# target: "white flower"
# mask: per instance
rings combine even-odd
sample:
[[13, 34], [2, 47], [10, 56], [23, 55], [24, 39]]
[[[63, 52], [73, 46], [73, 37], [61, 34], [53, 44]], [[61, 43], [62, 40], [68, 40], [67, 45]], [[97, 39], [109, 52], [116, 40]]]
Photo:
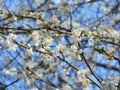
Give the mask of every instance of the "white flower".
[[17, 69], [13, 67], [11, 69], [10, 67], [10, 72], [17, 72]]
[[83, 69], [78, 71], [77, 74], [77, 78], [78, 82], [81, 82], [83, 87], [88, 87], [86, 86], [90, 85], [90, 81], [85, 75], [89, 73], [89, 71], [87, 67], [84, 71]]
[[33, 54], [33, 50], [34, 49], [30, 48], [28, 50], [27, 48], [25, 55], [29, 56]]
[[14, 18], [12, 19], [17, 20], [17, 17], [15, 16], [12, 17]]
[[38, 6], [42, 3], [41, 0], [34, 0], [35, 4]]
[[63, 84], [63, 90], [74, 90], [70, 87], [72, 86], [66, 85], [68, 84]]
[[8, 39], [7, 38], [4, 42], [7, 46], [9, 50], [11, 50], [15, 51], [17, 47], [17, 45], [13, 43], [11, 43], [13, 42]]
[[40, 90], [37, 88], [33, 88], [30, 90]]
[[5, 39], [5, 43], [7, 46], [11, 46], [11, 44], [10, 40]]
[[35, 46], [39, 46], [40, 44], [40, 39], [39, 41], [40, 33], [39, 31], [34, 31], [30, 36], [32, 39], [35, 45]]
[[64, 45], [60, 43], [57, 47], [57, 50], [63, 53], [66, 49], [66, 45]]
[[72, 33], [72, 37], [74, 41], [80, 41], [82, 36], [85, 36], [83, 35], [87, 34], [88, 28], [87, 27], [81, 28], [77, 25], [76, 24], [73, 28]]
[[39, 78], [43, 78], [43, 76], [42, 72], [37, 71], [35, 72], [36, 74]]
[[109, 31], [111, 35], [111, 36], [117, 39], [118, 38], [120, 38], [120, 32], [119, 32], [115, 30], [111, 30]]
[[70, 24], [70, 20], [68, 19], [66, 20], [59, 25], [62, 27], [63, 27], [67, 28]]
[[117, 87], [119, 80], [119, 75], [115, 75], [108, 77], [108, 78], [107, 82], [102, 82], [103, 90], [117, 90], [117, 89], [116, 85]]
[[26, 62], [26, 66], [24, 67], [29, 67], [29, 69], [30, 69], [34, 68], [37, 64], [34, 60], [30, 60]]
[[107, 46], [107, 51], [106, 49], [107, 54], [112, 55], [110, 54], [114, 55], [115, 51], [115, 48]]
[[[56, 15], [55, 14], [50, 18], [49, 23], [53, 26], [53, 25], [58, 26], [60, 23], [60, 21]], [[52, 23], [53, 24], [51, 24], [51, 23]]]
[[65, 15], [63, 14], [69, 15], [69, 2], [68, 4], [66, 0], [63, 0], [59, 3], [58, 8], [59, 13]]
[[10, 71], [6, 69], [3, 69], [3, 72], [7, 75], [11, 74], [10, 73]]
[[51, 37], [44, 37], [42, 44], [45, 46], [49, 46], [52, 45], [53, 41], [53, 38]]
[[36, 22], [38, 25], [42, 24], [43, 22], [41, 20], [37, 19]]
[[74, 43], [72, 46], [71, 44], [71, 51], [75, 53], [76, 52], [78, 51], [77, 47]]
[[12, 41], [16, 39], [17, 37], [18, 36], [12, 33], [11, 33], [7, 36], [6, 40], [7, 39], [10, 41]]
[[26, 81], [29, 86], [31, 86], [33, 84], [35, 79], [33, 78], [25, 78]]
[[81, 57], [79, 53], [77, 56], [78, 60], [81, 60]]

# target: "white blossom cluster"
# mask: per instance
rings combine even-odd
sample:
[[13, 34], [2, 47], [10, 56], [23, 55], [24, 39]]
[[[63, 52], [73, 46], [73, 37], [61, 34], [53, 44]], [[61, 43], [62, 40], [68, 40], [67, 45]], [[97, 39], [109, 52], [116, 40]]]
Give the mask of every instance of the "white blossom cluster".
[[90, 80], [88, 78], [87, 79], [85, 75], [89, 73], [88, 67], [87, 69], [79, 71], [77, 73], [78, 82], [82, 83], [82, 86], [85, 87], [89, 86], [90, 84]]
[[[82, 25], [73, 18], [73, 20], [69, 21], [71, 11], [75, 9], [72, 8], [78, 9], [76, 7], [77, 4], [74, 5], [75, 2], [81, 5], [86, 2], [90, 2], [92, 0], [87, 0], [81, 4], [80, 0], [72, 1], [62, 0], [58, 1], [55, 6], [53, 3], [56, 3], [52, 0], [49, 0], [44, 8], [40, 9], [41, 11], [39, 13], [39, 9], [35, 11], [30, 11], [29, 13], [22, 11], [17, 16], [17, 12], [12, 14], [11, 17], [12, 17], [11, 21], [23, 23], [24, 27], [18, 27], [14, 25], [10, 25], [14, 28], [10, 28], [8, 23], [8, 27], [0, 27], [0, 48], [7, 51], [9, 53], [10, 59], [14, 61], [10, 64], [12, 68], [6, 68], [7, 66], [2, 70], [5, 75], [15, 77], [27, 83], [29, 87], [35, 85], [36, 81], [40, 81], [46, 84], [46, 86], [55, 88], [58, 90], [73, 90], [79, 87], [85, 90], [89, 90], [89, 86], [92, 86], [93, 81], [89, 79], [89, 75], [92, 75], [98, 80], [94, 74], [94, 65], [93, 60], [97, 62], [101, 58], [100, 55], [103, 56], [102, 59], [111, 60], [115, 60], [119, 62], [120, 38], [120, 32], [112, 26], [116, 24], [117, 20], [120, 16], [119, 14], [115, 17], [111, 17], [111, 23], [107, 26], [99, 25], [99, 27], [89, 25], [89, 24]], [[106, 90], [117, 90], [116, 86], [119, 81], [119, 76], [115, 76], [109, 77], [109, 74], [107, 82], [102, 82], [99, 88]], [[112, 9], [112, 5], [111, 7], [104, 4], [99, 8], [103, 10], [105, 15], [109, 14]], [[32, 24], [27, 25], [22, 22], [21, 18], [25, 19], [27, 23], [35, 22], [35, 28]], [[37, 0], [33, 1], [37, 7], [44, 2]], [[56, 11], [56, 13], [51, 11], [50, 16], [48, 13], [51, 8], [54, 8]], [[91, 19], [91, 16], [87, 15], [86, 20]], [[108, 16], [104, 16], [103, 20], [108, 20]], [[39, 90], [34, 87], [30, 90]], [[2, 28], [8, 33], [5, 33], [1, 30]], [[14, 65], [19, 66], [13, 68], [14, 63], [18, 63]], [[27, 21], [26, 17], [32, 19]], [[10, 29], [11, 32], [7, 31], [6, 29]], [[49, 3], [54, 6], [49, 6], [48, 2]], [[72, 26], [71, 30], [67, 29]], [[48, 10], [48, 12], [44, 12], [44, 10]], [[9, 20], [4, 22], [9, 23]], [[112, 2], [114, 0], [107, 0]], [[1, 4], [2, 0], [0, 0]], [[46, 8], [50, 7], [50, 9]]]
[[102, 90], [117, 90], [119, 79], [120, 79], [119, 75], [112, 75], [114, 76], [109, 76], [107, 82], [103, 82], [102, 85], [103, 83], [103, 87], [104, 89]]

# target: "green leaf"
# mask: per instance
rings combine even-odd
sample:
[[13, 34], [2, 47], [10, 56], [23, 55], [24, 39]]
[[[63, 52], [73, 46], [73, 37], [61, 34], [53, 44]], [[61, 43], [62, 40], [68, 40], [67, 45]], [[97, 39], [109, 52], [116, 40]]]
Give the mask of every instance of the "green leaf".
[[92, 50], [94, 50], [100, 53], [104, 53], [104, 48], [102, 47], [103, 48], [96, 47]]
[[50, 65], [46, 66], [43, 68], [46, 70], [50, 68]]
[[81, 31], [81, 35], [86, 33], [86, 31]]
[[3, 10], [0, 10], [0, 14], [3, 14]]
[[117, 90], [120, 90], [120, 78], [117, 86]]
[[39, 67], [39, 65], [36, 65], [34, 68], [35, 72]]
[[32, 33], [29, 31], [26, 32], [28, 36], [29, 35]]
[[30, 24], [26, 24], [29, 28], [33, 28]]

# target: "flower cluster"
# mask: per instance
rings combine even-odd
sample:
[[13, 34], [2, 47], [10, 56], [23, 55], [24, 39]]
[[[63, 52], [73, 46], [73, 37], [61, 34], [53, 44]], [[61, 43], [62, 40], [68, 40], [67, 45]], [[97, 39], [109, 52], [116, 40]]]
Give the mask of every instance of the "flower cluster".
[[[101, 1], [101, 2], [93, 0], [79, 1], [81, 0], [57, 0], [59, 1], [51, 0], [42, 0], [44, 1], [37, 0], [31, 1], [33, 0], [28, 0], [28, 4], [24, 3], [18, 3], [19, 9], [17, 7], [14, 13], [6, 7], [3, 8], [3, 12], [0, 18], [0, 61], [5, 64], [0, 66], [0, 73], [4, 74], [7, 76], [11, 76], [17, 78], [22, 81], [26, 82], [27, 86], [33, 89], [30, 90], [37, 90], [36, 87], [44, 89], [53, 89], [53, 87], [59, 90], [63, 89], [73, 90], [73, 89], [77, 90], [80, 88], [86, 90], [90, 88], [89, 86], [92, 86], [92, 82], [97, 87], [101, 89], [108, 90], [110, 89], [117, 90], [116, 86], [118, 83], [118, 76], [113, 76], [109, 77], [109, 74], [107, 74], [108, 80], [105, 82], [101, 82], [97, 76], [98, 74], [102, 78], [106, 75], [102, 75], [97, 66], [116, 71], [119, 71], [119, 68], [117, 66], [120, 60], [120, 54], [119, 56], [120, 48], [120, 31], [118, 30], [119, 26], [119, 20], [120, 14], [118, 14], [119, 8], [117, 5], [114, 7]], [[116, 61], [118, 63], [114, 67], [106, 64], [106, 59], [110, 61], [113, 65], [112, 60]], [[96, 11], [95, 7], [99, 7], [100, 12], [95, 15], [91, 12]], [[97, 81], [93, 82], [89, 76], [94, 76]], [[3, 0], [0, 0], [0, 8], [1, 10]], [[87, 10], [88, 13], [85, 12], [89, 5], [89, 10]], [[114, 2], [114, 0], [107, 0], [111, 2]], [[92, 15], [87, 15], [90, 11]], [[95, 82], [99, 81], [100, 85]], [[1, 69], [1, 66], [5, 67]], [[81, 8], [85, 8], [84, 10]], [[85, 13], [86, 15], [82, 14]], [[36, 84], [39, 83], [39, 85]]]

